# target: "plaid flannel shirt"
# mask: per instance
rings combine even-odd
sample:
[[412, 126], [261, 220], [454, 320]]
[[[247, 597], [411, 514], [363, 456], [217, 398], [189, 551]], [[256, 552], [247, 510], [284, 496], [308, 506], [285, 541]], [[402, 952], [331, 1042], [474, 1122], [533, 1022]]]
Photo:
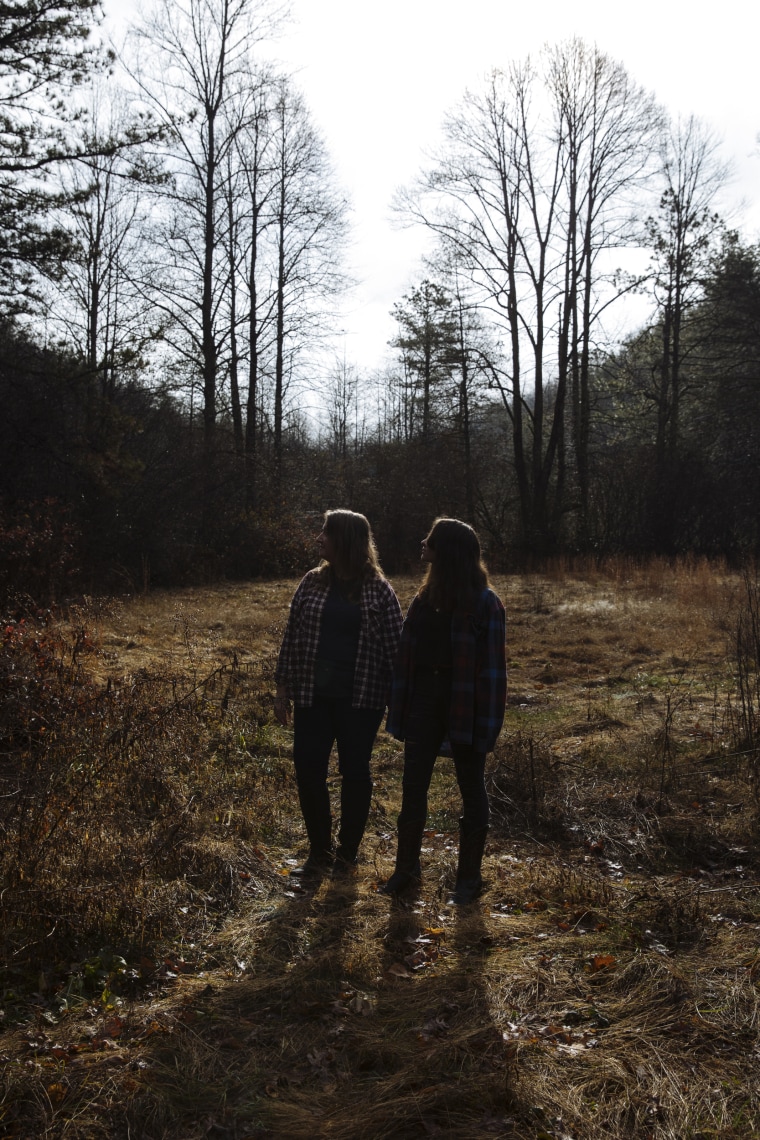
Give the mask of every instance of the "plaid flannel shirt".
[[[498, 596], [489, 588], [481, 593], [474, 612], [455, 610], [452, 615], [451, 631], [452, 645], [452, 688], [448, 735], [451, 742], [470, 745], [480, 752], [490, 752], [494, 747], [503, 723], [507, 687], [505, 610]], [[420, 603], [417, 597], [412, 602], [405, 621], [393, 676], [387, 731], [398, 739], [404, 740], [407, 711], [413, 683], [417, 637], [416, 611]]]
[[[360, 630], [353, 686], [352, 708], [384, 709], [388, 702], [392, 671], [404, 617], [394, 590], [384, 578], [375, 578], [363, 582], [360, 597]], [[314, 672], [323, 611], [330, 587], [312, 569], [301, 581], [293, 597], [275, 672], [275, 684], [285, 685], [288, 696], [300, 707], [309, 707], [313, 704]]]

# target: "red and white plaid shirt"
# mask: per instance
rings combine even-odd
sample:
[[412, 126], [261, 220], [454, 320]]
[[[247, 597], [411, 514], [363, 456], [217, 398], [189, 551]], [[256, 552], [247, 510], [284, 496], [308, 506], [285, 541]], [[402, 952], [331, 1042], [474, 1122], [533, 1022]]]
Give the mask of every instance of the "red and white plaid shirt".
[[[400, 605], [393, 589], [384, 578], [375, 578], [363, 582], [360, 597], [360, 630], [353, 686], [352, 708], [384, 709], [388, 702], [392, 672], [403, 621]], [[275, 684], [285, 686], [288, 696], [299, 707], [310, 707], [313, 702], [315, 664], [323, 612], [329, 591], [329, 583], [321, 579], [317, 571], [313, 569], [304, 576], [293, 597], [275, 672]]]

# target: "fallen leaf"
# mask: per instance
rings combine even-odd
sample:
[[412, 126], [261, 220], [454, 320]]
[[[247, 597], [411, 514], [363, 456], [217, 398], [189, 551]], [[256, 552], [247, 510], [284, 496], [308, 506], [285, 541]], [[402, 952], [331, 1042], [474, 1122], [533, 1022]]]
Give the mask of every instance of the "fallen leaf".
[[364, 1016], [370, 1015], [374, 1010], [373, 1002], [371, 997], [362, 993], [357, 993], [351, 1000], [348, 1007], [352, 1012]]
[[115, 1016], [107, 1019], [103, 1025], [102, 1036], [111, 1038], [115, 1038], [121, 1035], [125, 1027], [125, 1021], [121, 1017]]
[[140, 1037], [144, 1038], [152, 1036], [158, 1033], [165, 1033], [169, 1032], [167, 1028], [156, 1020], [152, 1020], [148, 1022], [140, 1035]]

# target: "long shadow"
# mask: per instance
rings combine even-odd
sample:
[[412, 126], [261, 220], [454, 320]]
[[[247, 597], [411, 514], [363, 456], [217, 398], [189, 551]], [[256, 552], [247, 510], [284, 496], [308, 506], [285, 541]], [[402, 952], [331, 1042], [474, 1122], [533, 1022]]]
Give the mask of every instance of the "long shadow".
[[461, 1140], [490, 1135], [527, 1140], [537, 1134], [513, 1096], [513, 1058], [494, 1019], [487, 968], [493, 947], [487, 898], [465, 908], [449, 907], [444, 902], [444, 877], [431, 852], [422, 891], [400, 903], [375, 893], [370, 863], [365, 863], [356, 878], [325, 877], [314, 889], [291, 897], [288, 884], [267, 911], [252, 908], [245, 969], [214, 991], [196, 990], [188, 1022], [180, 1022], [173, 1037], [156, 1044], [154, 1070], [148, 1076], [152, 1105], [143, 1104], [133, 1119], [131, 1134], [147, 1140], [187, 1140], [203, 1120], [207, 1135], [226, 1140], [259, 1140], [286, 1135], [290, 1140], [404, 1140], [432, 1135]]
[[125, 1134], [145, 1140], [188, 1140], [204, 1122], [205, 1133], [219, 1140], [288, 1135], [269, 1123], [272, 1108], [284, 1094], [325, 1076], [323, 1021], [339, 998], [343, 958], [341, 944], [348, 935], [359, 888], [356, 878], [326, 876], [303, 891], [285, 879], [268, 906], [252, 905], [249, 912], [251, 929], [246, 933], [244, 911], [237, 918], [234, 949], [225, 956], [237, 960], [224, 983], [199, 979], [183, 1000], [172, 1000], [173, 1030], [150, 1041], [144, 1089], [137, 1093], [125, 1115]]
[[445, 874], [435, 883], [435, 861], [430, 859], [425, 883], [418, 894], [389, 902], [384, 947], [384, 976], [390, 980], [377, 1006], [380, 1017], [386, 1019], [389, 1047], [380, 1050], [372, 1077], [385, 1073], [386, 1103], [376, 1105], [377, 1131], [368, 1130], [361, 1135], [409, 1138], [436, 1135], [457, 1138], [494, 1135], [526, 1137], [525, 1131], [518, 1132], [511, 1112], [513, 1099], [510, 1089], [511, 1060], [501, 1034], [493, 1020], [484, 973], [491, 947], [485, 900], [462, 908], [445, 905]]

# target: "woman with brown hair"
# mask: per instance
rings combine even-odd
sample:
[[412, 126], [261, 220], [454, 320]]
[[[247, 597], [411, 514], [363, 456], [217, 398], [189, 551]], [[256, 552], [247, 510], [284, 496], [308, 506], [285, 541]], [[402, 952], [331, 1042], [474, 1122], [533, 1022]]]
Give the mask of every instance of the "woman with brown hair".
[[[304, 864], [290, 874], [303, 877], [319, 877], [334, 864], [338, 872], [355, 867], [370, 808], [372, 788], [370, 761], [372, 748], [388, 699], [393, 665], [403, 620], [397, 597], [381, 571], [370, 526], [364, 515], [345, 510], [327, 511], [317, 543], [322, 562], [304, 576], [293, 597], [276, 668], [275, 716], [280, 724], [287, 725], [293, 701], [294, 760], [300, 805], [309, 841], [309, 855]], [[328, 763], [333, 744], [337, 743], [341, 788], [341, 810], [337, 850], [333, 854], [331, 809], [327, 783]]]
[[481, 867], [489, 821], [489, 808], [484, 776], [486, 754], [493, 749], [503, 722], [506, 700], [505, 612], [499, 597], [490, 588], [477, 533], [467, 524], [456, 519], [438, 518], [422, 543], [421, 558], [427, 565], [426, 579], [411, 604], [403, 628], [393, 680], [387, 731], [405, 742], [402, 805], [398, 821], [398, 846], [395, 872], [379, 891], [393, 896], [421, 882], [420, 851], [427, 815], [427, 795], [436, 759], [444, 747], [452, 754], [463, 805], [456, 882], [451, 901], [458, 905], [472, 902], [482, 891]]

